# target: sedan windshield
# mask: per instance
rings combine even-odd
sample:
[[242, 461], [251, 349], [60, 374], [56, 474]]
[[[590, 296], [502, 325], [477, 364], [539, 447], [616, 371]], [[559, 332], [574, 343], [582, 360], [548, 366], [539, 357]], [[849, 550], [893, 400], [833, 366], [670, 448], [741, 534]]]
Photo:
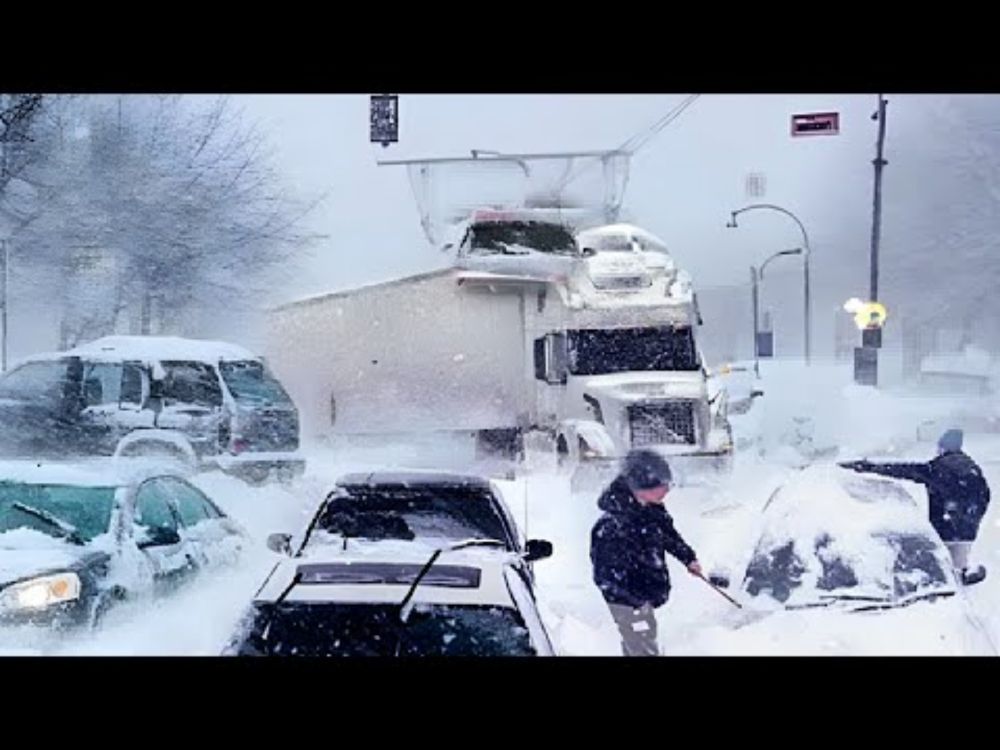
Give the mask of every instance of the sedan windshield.
[[405, 624], [400, 621], [398, 605], [285, 603], [278, 605], [264, 604], [256, 606], [237, 649], [241, 655], [326, 656], [527, 656], [536, 654], [519, 612], [509, 607], [438, 605], [418, 604]]
[[115, 494], [115, 487], [90, 487], [0, 482], [0, 533], [22, 528], [29, 528], [54, 537], [67, 538], [76, 536], [79, 541], [87, 542], [108, 531]]

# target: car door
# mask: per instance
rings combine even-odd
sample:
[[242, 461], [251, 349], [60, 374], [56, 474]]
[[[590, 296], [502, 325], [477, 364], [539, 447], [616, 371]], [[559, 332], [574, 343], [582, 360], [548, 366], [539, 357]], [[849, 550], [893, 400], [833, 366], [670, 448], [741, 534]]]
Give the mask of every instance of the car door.
[[218, 375], [214, 367], [206, 363], [194, 361], [166, 360], [161, 363], [166, 377], [158, 383], [157, 390], [162, 400], [162, 407], [156, 419], [156, 426], [162, 429], [173, 429], [184, 433], [199, 454], [216, 452], [219, 426], [223, 419], [224, 396]]
[[181, 525], [180, 534], [187, 553], [202, 566], [207, 567], [234, 561], [243, 548], [244, 540], [241, 530], [201, 491], [188, 482], [178, 477], [163, 477], [162, 481], [175, 505]]
[[180, 534], [180, 524], [170, 489], [163, 478], [151, 478], [142, 483], [136, 492], [134, 523], [134, 537], [138, 546], [150, 561], [154, 572], [154, 593], [160, 594], [169, 592], [189, 577], [197, 569], [197, 564]]
[[74, 397], [79, 361], [72, 358], [25, 363], [5, 374], [0, 380], [0, 452], [8, 456], [21, 456], [40, 457], [79, 454], [79, 446], [72, 426], [79, 413], [79, 401]]

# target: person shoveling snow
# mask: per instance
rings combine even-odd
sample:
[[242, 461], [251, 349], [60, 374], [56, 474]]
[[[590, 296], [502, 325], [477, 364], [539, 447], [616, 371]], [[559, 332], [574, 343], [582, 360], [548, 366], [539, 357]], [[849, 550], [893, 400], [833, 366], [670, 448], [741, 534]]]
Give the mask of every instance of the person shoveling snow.
[[938, 443], [938, 456], [927, 463], [872, 463], [865, 460], [839, 464], [844, 468], [864, 473], [872, 473], [916, 482], [927, 486], [929, 506], [929, 519], [950, 552], [955, 569], [964, 584], [969, 585], [980, 582], [987, 573], [982, 565], [970, 571], [968, 559], [982, 519], [990, 502], [990, 490], [980, 467], [962, 450], [963, 432], [953, 428], [944, 433]]
[[667, 602], [670, 590], [670, 580], [664, 553], [668, 552], [684, 564], [692, 575], [704, 577], [697, 555], [674, 528], [673, 519], [663, 506], [672, 477], [669, 465], [661, 456], [649, 450], [633, 450], [625, 459], [622, 471], [598, 499], [598, 506], [604, 513], [593, 528], [591, 536], [591, 556], [594, 580], [603, 595], [621, 635], [623, 654], [627, 656], [654, 656], [659, 654], [655, 610]]

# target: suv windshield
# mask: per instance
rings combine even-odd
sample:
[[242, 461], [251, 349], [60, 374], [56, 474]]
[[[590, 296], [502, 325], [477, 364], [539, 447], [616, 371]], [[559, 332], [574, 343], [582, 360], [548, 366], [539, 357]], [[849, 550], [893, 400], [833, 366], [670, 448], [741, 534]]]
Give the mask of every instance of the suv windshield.
[[524, 254], [530, 251], [563, 255], [578, 255], [578, 250], [573, 234], [563, 225], [534, 221], [479, 222], [471, 227], [471, 248], [473, 252], [487, 253]]
[[490, 494], [481, 490], [455, 487], [415, 488], [384, 488], [350, 487], [331, 499], [318, 520], [317, 528], [332, 534], [354, 538], [411, 540], [417, 538], [440, 542], [451, 542], [474, 538], [495, 539], [510, 547], [513, 543]]
[[0, 482], [0, 534], [20, 528], [29, 528], [56, 537], [64, 537], [65, 533], [61, 531], [58, 524], [46, 520], [41, 516], [49, 516], [75, 529], [76, 534], [82, 541], [87, 542], [108, 531], [115, 494], [115, 487], [83, 487], [64, 485], [47, 485]]
[[406, 624], [400, 621], [398, 604], [331, 604], [284, 602], [276, 606], [270, 603], [255, 605], [237, 648], [239, 655], [314, 656], [535, 656], [529, 633], [519, 613], [513, 607], [416, 604]]
[[573, 330], [568, 333], [569, 367], [571, 373], [577, 375], [595, 375], [636, 371], [693, 371], [699, 369], [700, 365], [691, 328], [651, 327], [646, 328], [598, 329]]
[[269, 405], [290, 404], [291, 400], [281, 385], [261, 362], [249, 360], [247, 361], [229, 361], [220, 363], [220, 370], [224, 380], [235, 400]]

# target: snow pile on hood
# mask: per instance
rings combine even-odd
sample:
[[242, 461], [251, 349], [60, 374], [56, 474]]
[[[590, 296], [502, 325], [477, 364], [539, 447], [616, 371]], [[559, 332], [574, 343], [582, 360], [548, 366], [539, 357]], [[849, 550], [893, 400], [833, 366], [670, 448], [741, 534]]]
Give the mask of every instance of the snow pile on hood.
[[[909, 590], [950, 589], [946, 573], [950, 568], [944, 550], [916, 500], [903, 486], [887, 478], [859, 475], [828, 464], [805, 469], [774, 494], [764, 509], [760, 525], [762, 532], [743, 586], [750, 594], [757, 594], [757, 588], [788, 605], [815, 603], [821, 595], [835, 593], [891, 599], [899, 583]], [[905, 536], [925, 537], [932, 546], [928, 551], [937, 561], [943, 580], [929, 579], [922, 565], [906, 572], [893, 572], [899, 553], [895, 539]], [[799, 580], [786, 590], [781, 582]], [[782, 591], [770, 583], [777, 580]]]
[[33, 529], [18, 528], [0, 534], [0, 585], [16, 581], [35, 574], [68, 567], [79, 559], [81, 548], [62, 540]]

